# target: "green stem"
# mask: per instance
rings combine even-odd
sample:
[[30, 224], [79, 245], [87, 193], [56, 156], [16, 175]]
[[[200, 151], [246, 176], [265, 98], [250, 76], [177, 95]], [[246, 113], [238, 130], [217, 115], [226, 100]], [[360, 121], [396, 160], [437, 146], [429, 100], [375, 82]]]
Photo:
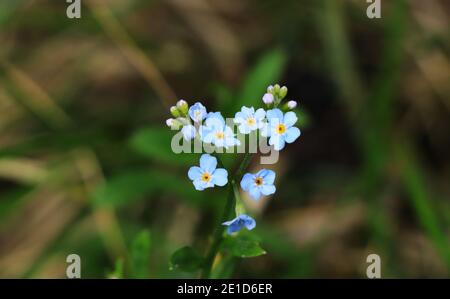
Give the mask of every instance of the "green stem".
[[[228, 186], [228, 192], [226, 204], [222, 215], [221, 220], [218, 224], [214, 233], [213, 241], [209, 250], [206, 256], [205, 264], [200, 278], [209, 278], [215, 258], [220, 248], [221, 243], [223, 239], [223, 234], [226, 227], [222, 223], [228, 220], [233, 209], [234, 204], [237, 198], [235, 198], [236, 180], [239, 180], [250, 163], [251, 161], [252, 154], [246, 153], [242, 161], [240, 166], [231, 180], [230, 184]], [[219, 163], [223, 165], [219, 159], [218, 158]]]
[[220, 222], [216, 228], [211, 246], [206, 258], [204, 269], [202, 273], [201, 278], [209, 278], [213, 264], [215, 258], [220, 246], [223, 237], [223, 233], [225, 228], [222, 223], [228, 220], [230, 214], [233, 208], [234, 191], [233, 190], [234, 180], [228, 187], [228, 194], [226, 204]]

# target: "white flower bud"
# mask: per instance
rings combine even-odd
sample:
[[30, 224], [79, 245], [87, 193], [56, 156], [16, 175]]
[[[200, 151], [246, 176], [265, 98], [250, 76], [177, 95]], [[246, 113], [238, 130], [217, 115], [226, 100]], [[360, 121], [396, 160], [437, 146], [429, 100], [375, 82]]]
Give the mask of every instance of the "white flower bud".
[[188, 108], [188, 103], [184, 100], [179, 100], [176, 104], [176, 106], [180, 112], [184, 115], [186, 115], [188, 111], [189, 107]]
[[170, 118], [166, 120], [166, 125], [171, 128], [172, 127], [174, 123], [174, 119], [172, 118]]
[[272, 104], [274, 101], [274, 97], [271, 93], [267, 93], [263, 95], [262, 101], [267, 105]]
[[288, 101], [287, 105], [290, 110], [291, 108], [291, 110], [296, 108], [297, 106], [297, 102], [292, 100], [290, 101]]

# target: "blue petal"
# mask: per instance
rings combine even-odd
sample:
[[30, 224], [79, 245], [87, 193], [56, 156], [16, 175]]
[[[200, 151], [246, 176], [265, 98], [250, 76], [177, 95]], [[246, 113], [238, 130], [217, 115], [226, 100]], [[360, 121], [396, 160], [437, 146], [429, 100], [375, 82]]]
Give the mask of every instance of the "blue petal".
[[261, 175], [263, 178], [264, 184], [268, 184], [269, 185], [273, 184], [276, 176], [275, 172], [271, 170], [263, 169], [266, 171]]
[[270, 127], [268, 123], [264, 123], [261, 128], [260, 131], [261, 136], [264, 137], [268, 137], [272, 134], [271, 133]]
[[231, 234], [235, 232], [240, 231], [243, 225], [243, 223], [237, 218], [231, 221], [231, 222], [228, 226], [227, 232], [229, 233], [227, 234]]
[[212, 181], [215, 185], [222, 186], [226, 185], [228, 181], [228, 173], [226, 169], [220, 168], [218, 169], [216, 169], [212, 175]]
[[277, 108], [269, 110], [268, 110], [266, 114], [267, 119], [271, 120], [274, 119], [279, 121], [280, 123], [283, 119], [283, 114], [281, 110]]
[[287, 127], [291, 127], [297, 122], [297, 118], [296, 114], [292, 111], [288, 111], [284, 116], [284, 121], [283, 121], [286, 126]]
[[216, 128], [221, 128], [225, 125], [225, 121], [223, 117], [220, 112], [210, 112], [208, 114], [205, 122], [206, 126]]
[[[206, 108], [200, 103], [198, 102], [189, 108], [188, 114], [194, 122], [199, 122], [203, 120], [206, 117], [207, 113]], [[200, 116], [198, 119], [196, 116], [196, 111], [200, 111]]]
[[249, 126], [244, 123], [242, 123], [238, 128], [240, 133], [242, 134], [246, 134], [250, 133], [251, 130]]
[[242, 112], [238, 112], [235, 114], [234, 123], [241, 123], [245, 121], [244, 117]]
[[250, 174], [251, 173], [246, 173], [241, 180], [240, 184], [241, 188], [245, 191], [249, 191], [250, 186], [253, 184], [254, 180], [254, 175]]
[[184, 125], [181, 131], [183, 135], [184, 139], [188, 141], [196, 137], [196, 131], [194, 126], [192, 125], [186, 125], [185, 127]]
[[192, 166], [189, 170], [188, 172], [188, 176], [190, 180], [195, 180], [201, 177], [201, 176], [203, 172], [200, 167], [196, 166]]
[[200, 158], [200, 168], [204, 171], [209, 172], [207, 173], [212, 174], [216, 168], [217, 166], [217, 159], [214, 157], [208, 154], [203, 154]]
[[277, 188], [273, 185], [263, 185], [261, 188], [261, 193], [265, 195], [270, 195], [275, 193], [276, 189]]
[[256, 200], [260, 200], [259, 199], [261, 196], [260, 188], [256, 186], [251, 186], [249, 190], [249, 193], [250, 197], [251, 197]]
[[249, 230], [251, 230], [255, 228], [256, 226], [256, 221], [251, 217], [247, 215], [243, 214], [238, 217], [244, 222], [245, 227]]
[[205, 182], [199, 178], [200, 179], [195, 179], [193, 182], [195, 189], [199, 191], [202, 191], [207, 187]]
[[254, 110], [254, 108], [252, 107], [249, 108], [245, 106], [244, 105], [241, 109], [242, 112], [244, 116], [244, 118], [249, 118], [247, 117], [253, 116]]
[[300, 130], [296, 127], [291, 127], [285, 132], [284, 137], [286, 142], [291, 143], [295, 141], [300, 135], [301, 134]]
[[263, 110], [265, 109], [259, 108], [259, 110], [258, 108], [254, 114], [255, 119], [260, 120], [264, 118], [266, 114], [267, 113]]
[[285, 141], [283, 137], [279, 135], [274, 135], [270, 137], [269, 141], [269, 145], [273, 145], [275, 150], [279, 151], [284, 148], [285, 144]]

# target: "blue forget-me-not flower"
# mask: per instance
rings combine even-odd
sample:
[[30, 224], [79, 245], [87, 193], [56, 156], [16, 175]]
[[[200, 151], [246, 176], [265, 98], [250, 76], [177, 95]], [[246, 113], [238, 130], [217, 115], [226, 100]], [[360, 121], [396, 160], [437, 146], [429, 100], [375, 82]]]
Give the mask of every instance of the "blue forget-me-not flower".
[[203, 154], [200, 158], [200, 167], [196, 166], [191, 167], [188, 172], [188, 177], [192, 180], [196, 190], [202, 191], [203, 189], [214, 187], [215, 185], [219, 186], [223, 186], [227, 184], [228, 180], [228, 173], [226, 169], [221, 168], [217, 168], [217, 159], [209, 154]]
[[253, 107], [248, 108], [248, 107], [243, 106], [240, 112], [235, 113], [234, 123], [239, 125], [238, 130], [239, 128], [240, 133], [244, 134], [248, 134], [252, 131], [259, 129], [263, 126], [266, 113], [265, 113], [264, 109], [260, 108], [255, 111]]
[[207, 111], [205, 107], [199, 101], [189, 108], [189, 112], [188, 113], [191, 118], [195, 123], [199, 123], [205, 119], [207, 115]]
[[240, 183], [241, 187], [244, 191], [248, 192], [253, 199], [258, 200], [263, 195], [270, 195], [276, 192], [276, 188], [274, 182], [276, 175], [274, 171], [265, 169], [263, 169], [254, 174], [248, 173], [244, 175]]
[[295, 141], [299, 137], [301, 133], [299, 129], [293, 125], [297, 122], [297, 117], [294, 112], [290, 111], [284, 114], [280, 109], [276, 108], [276, 109], [269, 110], [266, 112], [267, 122], [261, 130], [261, 135], [264, 137], [269, 137], [269, 145], [273, 145], [275, 149], [279, 151], [284, 148], [286, 142], [291, 143]]
[[202, 141], [206, 143], [210, 143], [218, 147], [228, 147], [238, 145], [240, 145], [240, 140], [236, 139], [232, 129], [226, 125], [225, 121], [220, 112], [210, 112], [207, 117], [205, 121], [205, 125], [201, 126], [199, 131]]
[[232, 233], [240, 231], [245, 226], [248, 230], [252, 230], [256, 225], [256, 221], [251, 217], [245, 214], [241, 214], [234, 219], [229, 221], [224, 222], [223, 225], [228, 226], [227, 230], [228, 234], [232, 234]]

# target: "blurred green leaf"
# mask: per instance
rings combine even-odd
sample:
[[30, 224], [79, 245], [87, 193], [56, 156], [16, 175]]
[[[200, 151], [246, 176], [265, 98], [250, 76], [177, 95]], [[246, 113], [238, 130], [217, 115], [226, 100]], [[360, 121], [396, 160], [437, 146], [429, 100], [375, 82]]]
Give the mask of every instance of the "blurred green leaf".
[[123, 260], [122, 259], [118, 259], [117, 261], [116, 259], [114, 271], [108, 274], [107, 277], [111, 279], [120, 279], [124, 278], [123, 264]]
[[276, 83], [280, 79], [287, 60], [286, 53], [279, 49], [275, 49], [262, 56], [258, 62], [248, 74], [242, 87], [237, 96], [237, 101], [231, 102], [230, 113], [238, 111], [244, 105], [258, 107], [265, 92], [268, 86]]
[[244, 258], [255, 257], [266, 254], [266, 251], [260, 246], [259, 242], [256, 238], [249, 235], [244, 235], [240, 234], [236, 236], [227, 236], [224, 241], [223, 245], [224, 249], [229, 250], [232, 255], [238, 257]]
[[134, 240], [132, 244], [131, 253], [132, 278], [148, 278], [149, 276], [150, 251], [151, 247], [151, 243], [150, 234], [148, 230], [143, 230], [145, 231], [140, 232]]
[[0, 25], [4, 23], [5, 22], [7, 22], [12, 15], [18, 8], [19, 6], [23, 4], [26, 0], [3, 0], [1, 1], [0, 2]]
[[176, 175], [163, 171], [134, 170], [122, 173], [110, 179], [104, 184], [98, 187], [93, 194], [93, 204], [100, 206], [112, 206], [116, 207], [125, 205], [158, 192], [175, 194], [192, 202], [200, 202], [203, 198], [199, 191], [195, 191], [193, 187], [187, 179], [181, 178]]
[[165, 127], [152, 127], [139, 130], [133, 135], [130, 141], [131, 147], [137, 152], [157, 161], [160, 161], [174, 165], [192, 165], [197, 162], [199, 158], [199, 154], [185, 153], [176, 154], [172, 151], [171, 144], [173, 136], [178, 132]]
[[170, 260], [170, 269], [179, 269], [186, 272], [194, 272], [198, 270], [203, 266], [204, 262], [204, 258], [196, 251], [192, 247], [186, 246], [174, 252]]

